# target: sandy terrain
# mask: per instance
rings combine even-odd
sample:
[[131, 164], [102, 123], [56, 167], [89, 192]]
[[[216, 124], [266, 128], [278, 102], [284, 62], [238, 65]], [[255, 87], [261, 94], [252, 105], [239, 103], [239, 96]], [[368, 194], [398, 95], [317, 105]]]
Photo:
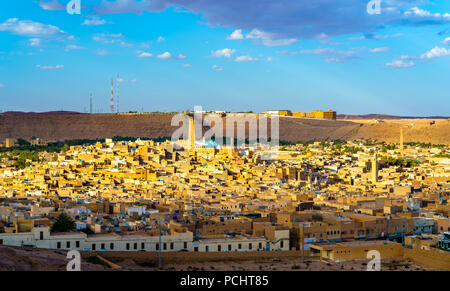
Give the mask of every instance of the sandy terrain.
[[[13, 248], [4, 246], [0, 246], [0, 271], [66, 271], [68, 261], [70, 260], [66, 258], [67, 252], [63, 251], [40, 250]], [[81, 267], [82, 270], [91, 271], [96, 271], [107, 270], [104, 266], [97, 264], [93, 264], [83, 261], [82, 260]]]
[[[171, 271], [285, 271], [350, 271], [367, 270], [367, 264], [368, 260], [356, 260], [341, 262], [324, 261], [317, 258], [306, 257], [303, 261], [300, 257], [283, 257], [279, 258], [261, 258], [248, 260], [228, 261], [210, 261], [176, 264], [163, 262], [163, 266], [162, 270]], [[68, 252], [64, 251], [20, 248], [12, 247], [0, 246], [0, 271], [66, 271], [66, 266], [69, 260], [65, 258]], [[140, 258], [137, 263], [132, 258], [126, 258], [114, 257], [114, 253], [109, 253], [113, 259], [107, 258], [112, 262], [120, 266], [122, 270], [132, 270], [155, 271], [159, 269], [153, 259], [147, 261]], [[400, 258], [382, 259], [382, 271], [411, 270], [434, 270], [434, 269]], [[82, 271], [110, 271], [114, 269], [110, 269], [100, 264], [89, 263], [83, 258], [81, 267]], [[84, 258], [94, 255], [87, 253], [82, 253]]]
[[[0, 140], [10, 137], [29, 139], [34, 136], [47, 141], [61, 141], [73, 139], [86, 139], [109, 138], [116, 136], [129, 137], [170, 137], [178, 127], [171, 127], [172, 114], [139, 114], [135, 115], [121, 114], [56, 114], [51, 115], [35, 114], [0, 114]], [[450, 119], [399, 119], [371, 120], [362, 119], [354, 120], [318, 120], [301, 118], [283, 117], [280, 121], [280, 139], [285, 141], [332, 140], [338, 139], [351, 140], [361, 139], [399, 143], [400, 127], [404, 127], [404, 141], [423, 142], [437, 144], [450, 144]], [[430, 125], [431, 121], [435, 121], [435, 125]]]

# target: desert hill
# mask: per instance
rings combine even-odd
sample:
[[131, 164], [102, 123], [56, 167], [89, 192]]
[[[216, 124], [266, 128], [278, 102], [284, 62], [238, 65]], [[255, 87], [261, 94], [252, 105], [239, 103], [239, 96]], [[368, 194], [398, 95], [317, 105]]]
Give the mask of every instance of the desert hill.
[[[6, 113], [0, 114], [0, 142], [7, 138], [20, 138], [29, 139], [33, 137], [38, 137], [47, 141], [61, 141], [75, 139], [87, 139], [108, 138], [116, 136], [129, 137], [170, 137], [179, 126], [170, 126], [173, 114], [165, 113], [139, 114], [88, 114], [51, 112], [51, 114], [33, 113]], [[423, 142], [437, 144], [450, 144], [450, 119], [377, 119], [325, 120], [285, 117], [281, 117], [280, 122], [280, 139], [285, 141], [332, 140], [338, 139], [349, 140], [363, 139], [399, 143], [400, 128], [404, 127], [404, 142]]]

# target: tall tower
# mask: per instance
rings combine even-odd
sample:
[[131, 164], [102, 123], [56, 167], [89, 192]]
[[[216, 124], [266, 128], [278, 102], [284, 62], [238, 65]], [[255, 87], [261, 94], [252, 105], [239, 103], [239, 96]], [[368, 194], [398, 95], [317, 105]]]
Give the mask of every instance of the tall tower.
[[194, 121], [194, 117], [189, 117], [189, 141], [190, 149], [194, 149], [195, 147], [195, 130]]
[[94, 113], [93, 112], [93, 100], [92, 93], [90, 93], [90, 114]]
[[400, 130], [400, 150], [403, 150], [404, 148], [404, 144], [403, 131], [403, 127], [401, 127]]
[[372, 182], [375, 183], [377, 182], [378, 178], [378, 167], [377, 158], [377, 154], [375, 153], [372, 160], [371, 164], [371, 168]]
[[111, 80], [111, 92], [110, 107], [110, 112], [113, 113], [114, 113], [114, 95], [113, 90], [114, 86], [113, 81], [113, 77]]
[[117, 85], [117, 98], [116, 103], [117, 101], [116, 106], [116, 112], [119, 113], [119, 82], [120, 84], [119, 79], [119, 75], [118, 73], [116, 81]]

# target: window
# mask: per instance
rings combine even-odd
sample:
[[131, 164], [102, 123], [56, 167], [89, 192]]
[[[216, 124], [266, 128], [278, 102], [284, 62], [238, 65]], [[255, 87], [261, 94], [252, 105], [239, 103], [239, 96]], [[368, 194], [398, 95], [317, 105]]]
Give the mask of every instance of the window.
[[0, 239], [0, 245], [3, 245], [3, 239]]
[[252, 247], [252, 243], [249, 243], [249, 248], [251, 251]]
[[66, 244], [66, 248], [70, 248], [70, 241], [67, 241]]
[[137, 243], [134, 243], [134, 248], [136, 251], [137, 247]]
[[280, 244], [280, 247], [283, 248], [284, 246], [284, 241], [282, 240]]
[[156, 243], [156, 250], [159, 250], [159, 243]]
[[232, 249], [232, 247], [230, 243], [228, 246], [228, 251], [231, 251]]
[[218, 252], [221, 252], [221, 245], [218, 245]]
[[129, 250], [130, 248], [130, 244], [128, 242], [126, 245], [126, 249]]
[[110, 243], [110, 249], [113, 250], [114, 248], [114, 243]]
[[163, 250], [167, 250], [167, 243], [163, 243]]
[[40, 240], [43, 240], [44, 238], [44, 234], [42, 230], [40, 233]]
[[242, 247], [242, 245], [240, 244], [238, 244], [238, 249], [241, 249]]
[[80, 246], [80, 242], [78, 241], [76, 241], [76, 248], [79, 248]]
[[92, 244], [92, 250], [94, 250], [95, 252], [96, 248], [96, 244]]
[[173, 251], [174, 247], [174, 243], [172, 241], [170, 244], [170, 249], [172, 249]]
[[262, 243], [259, 243], [259, 249], [262, 249]]
[[198, 247], [194, 247], [194, 252], [198, 252]]
[[57, 242], [57, 248], [60, 249], [61, 247], [61, 242]]
[[209, 247], [210, 246], [206, 245], [205, 250], [207, 252], [209, 252]]
[[105, 244], [103, 242], [101, 245], [101, 249], [105, 249]]
[[145, 249], [145, 244], [143, 241], [141, 244], [141, 249]]
[[187, 249], [187, 242], [184, 242], [184, 249]]

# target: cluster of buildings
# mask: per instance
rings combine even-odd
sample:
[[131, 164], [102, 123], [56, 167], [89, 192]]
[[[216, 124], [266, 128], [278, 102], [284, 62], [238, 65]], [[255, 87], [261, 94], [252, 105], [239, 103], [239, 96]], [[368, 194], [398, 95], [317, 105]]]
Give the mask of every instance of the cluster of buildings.
[[[388, 254], [395, 254], [399, 247], [426, 245], [418, 242], [433, 241], [429, 248], [448, 249], [448, 235], [450, 231], [449, 202], [450, 160], [444, 156], [449, 153], [449, 147], [399, 147], [389, 150], [380, 145], [366, 145], [353, 141], [339, 146], [332, 143], [301, 144], [281, 147], [276, 160], [262, 160], [258, 149], [248, 149], [204, 147], [195, 144], [191, 135], [185, 147], [176, 146], [170, 141], [158, 143], [152, 141], [114, 142], [108, 139], [101, 143], [82, 146], [72, 146], [64, 153], [41, 153], [42, 160], [18, 171], [9, 160], [1, 160], [0, 170], [0, 244], [55, 249], [73, 249], [91, 251], [177, 251], [200, 252], [271, 251], [301, 250], [312, 255], [319, 252], [337, 251], [331, 258], [349, 258], [372, 247], [389, 248]], [[77, 232], [51, 233], [51, 226], [61, 213], [69, 215], [75, 221]], [[386, 163], [386, 157], [417, 160], [418, 164], [412, 167], [394, 166]]]
[[[5, 143], [0, 143], [0, 147], [12, 148], [18, 144], [18, 140], [13, 138], [6, 138], [4, 142]], [[36, 146], [47, 145], [47, 142], [39, 138], [32, 138], [29, 142], [30, 145], [32, 146]]]
[[327, 111], [323, 111], [315, 110], [311, 112], [293, 112], [289, 110], [270, 110], [263, 113], [267, 114], [283, 116], [295, 117], [308, 118], [325, 119], [336, 120], [337, 116], [336, 111], [329, 110]]

